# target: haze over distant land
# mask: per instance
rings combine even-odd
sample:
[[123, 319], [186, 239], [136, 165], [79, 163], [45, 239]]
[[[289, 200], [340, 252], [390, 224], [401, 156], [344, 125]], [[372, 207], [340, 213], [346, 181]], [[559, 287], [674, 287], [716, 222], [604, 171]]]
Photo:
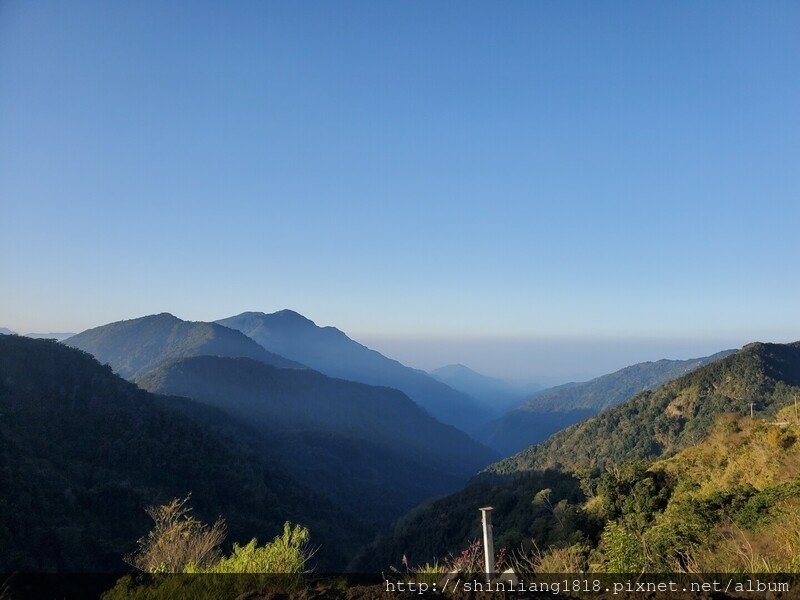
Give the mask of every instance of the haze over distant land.
[[[523, 387], [533, 384], [549, 387], [575, 381], [585, 381], [636, 363], [664, 359], [686, 360], [693, 357], [710, 355], [726, 348], [737, 348], [753, 341], [789, 343], [800, 339], [800, 328], [779, 332], [772, 329], [737, 332], [724, 335], [703, 334], [702, 330], [695, 336], [654, 336], [646, 337], [603, 335], [533, 335], [503, 336], [486, 334], [477, 335], [405, 334], [396, 331], [387, 324], [388, 333], [364, 332], [357, 320], [354, 327], [345, 327], [342, 319], [322, 319], [308, 312], [309, 317], [326, 326], [331, 325], [350, 331], [353, 339], [411, 367], [429, 371], [451, 364], [465, 364], [482, 374], [502, 379]], [[66, 320], [62, 330], [75, 323], [85, 325], [84, 329], [104, 324], [98, 321]], [[60, 340], [71, 335], [66, 333], [30, 333], [28, 337], [53, 337]], [[190, 315], [175, 310], [185, 318], [200, 320], [213, 319], [201, 312]], [[16, 327], [0, 329], [0, 333], [11, 333], [25, 329]], [[131, 313], [117, 318], [130, 319], [140, 315]], [[248, 306], [244, 302], [237, 305], [239, 312]], [[218, 310], [211, 314], [217, 319]], [[162, 306], [154, 312], [162, 312]], [[38, 317], [32, 314], [30, 321]]]
[[36, 339], [55, 339], [58, 341], [62, 341], [77, 334], [74, 332], [51, 332], [49, 333], [26, 333], [25, 337]]
[[[706, 339], [582, 337], [559, 337], [479, 338], [395, 337], [371, 335], [353, 335], [356, 339], [408, 365], [428, 370], [435, 369], [448, 362], [461, 362], [484, 374], [509, 380], [524, 378], [548, 387], [574, 381], [585, 381], [636, 363], [664, 359], [684, 360], [698, 356], [707, 356], [727, 348], [735, 348], [760, 338], [756, 336], [739, 338], [734, 336], [723, 339]], [[783, 343], [794, 341], [794, 336], [775, 336], [774, 341]]]

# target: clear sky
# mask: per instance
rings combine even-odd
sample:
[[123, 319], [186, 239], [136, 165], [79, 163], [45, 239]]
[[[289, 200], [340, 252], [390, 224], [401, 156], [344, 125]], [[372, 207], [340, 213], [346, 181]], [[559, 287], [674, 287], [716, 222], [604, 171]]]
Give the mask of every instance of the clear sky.
[[[800, 339], [800, 240], [800, 3], [794, 2], [273, 2], [0, 2], [0, 325], [23, 331], [78, 330], [101, 323], [164, 311], [198, 321], [245, 311], [290, 308], [366, 339], [401, 340], [410, 361], [437, 340], [560, 339], [654, 340], [648, 357], [682, 338], [715, 350], [720, 340]], [[489, 365], [491, 357], [477, 354], [472, 366]]]

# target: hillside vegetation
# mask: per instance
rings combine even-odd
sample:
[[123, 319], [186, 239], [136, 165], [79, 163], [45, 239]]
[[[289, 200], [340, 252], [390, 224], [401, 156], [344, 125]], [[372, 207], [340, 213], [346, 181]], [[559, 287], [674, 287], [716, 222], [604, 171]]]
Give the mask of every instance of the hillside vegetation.
[[583, 383], [569, 383], [538, 393], [513, 410], [484, 426], [475, 433], [476, 438], [505, 455], [514, 453], [545, 440], [552, 434], [602, 411], [617, 405], [645, 390], [652, 390], [666, 383], [731, 354], [734, 351], [725, 351], [707, 357], [685, 360], [667, 360], [639, 363]]
[[[550, 572], [731, 571], [800, 571], [800, 441], [800, 428], [793, 401], [800, 396], [800, 344], [756, 344], [631, 400], [551, 438], [547, 443], [493, 466], [465, 490], [419, 507], [370, 549], [366, 562], [374, 557], [396, 565], [404, 553], [417, 564], [430, 563], [468, 546], [479, 534], [479, 507], [493, 504], [497, 545], [517, 546], [514, 562], [518, 569]], [[752, 401], [755, 417], [748, 416]]]
[[770, 415], [793, 399], [800, 391], [800, 344], [774, 344], [754, 343], [733, 354], [653, 390], [645, 391], [624, 403], [556, 434], [540, 445], [532, 447], [488, 468], [495, 473], [507, 473], [556, 467], [572, 471], [603, 466], [610, 462], [639, 459], [649, 459], [676, 452], [700, 441], [710, 430], [715, 418], [722, 413], [749, 414], [751, 402], [757, 415]]

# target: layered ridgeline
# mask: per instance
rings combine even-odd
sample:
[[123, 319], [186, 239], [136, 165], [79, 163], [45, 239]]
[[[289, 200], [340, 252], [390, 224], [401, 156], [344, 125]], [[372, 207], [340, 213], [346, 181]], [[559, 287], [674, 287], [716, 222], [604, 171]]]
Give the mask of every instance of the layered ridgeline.
[[[800, 487], [800, 427], [794, 402], [800, 395], [800, 344], [755, 344], [644, 394], [551, 437], [547, 442], [495, 465], [464, 490], [415, 509], [360, 557], [363, 567], [397, 563], [404, 554], [417, 564], [458, 552], [478, 536], [478, 508], [494, 505], [495, 538], [510, 549], [522, 547], [529, 560], [524, 567], [550, 572], [574, 572], [588, 570], [627, 572], [691, 570], [697, 572], [732, 571], [800, 571], [800, 511], [796, 503]], [[445, 533], [437, 532], [436, 523], [441, 523]]]
[[755, 343], [666, 384], [655, 390], [648, 390], [619, 405], [555, 434], [542, 444], [531, 447], [491, 467], [492, 472], [504, 473], [555, 467], [569, 470], [602, 467], [607, 463], [636, 459], [648, 459], [674, 452], [697, 442], [708, 433], [715, 418], [722, 413], [749, 414], [752, 407], [755, 414], [771, 414], [792, 400], [800, 390], [800, 342], [791, 344], [775, 344]]
[[302, 523], [311, 529], [314, 543], [321, 544], [320, 559], [328, 568], [342, 568], [365, 532], [353, 519], [239, 442], [248, 435], [222, 413], [185, 400], [153, 395], [118, 377], [87, 354], [50, 341], [2, 335], [0, 345], [0, 571], [102, 571], [123, 569], [122, 556], [134, 549], [136, 542], [152, 525], [142, 509], [147, 506], [192, 493], [191, 503], [203, 519], [211, 522], [220, 514], [226, 518], [230, 541], [246, 542], [257, 536], [262, 542], [279, 533], [285, 520]]
[[283, 310], [275, 313], [246, 312], [236, 316], [219, 320], [219, 324], [241, 331], [270, 351], [299, 362], [330, 376], [375, 385], [387, 386], [401, 390], [438, 419], [467, 431], [491, 418], [491, 409], [477, 400], [438, 381], [423, 371], [410, 368], [360, 344], [335, 327], [319, 327], [312, 321], [293, 311]]
[[734, 350], [728, 350], [706, 357], [684, 360], [662, 360], [637, 364], [583, 383], [570, 383], [546, 390], [536, 395], [517, 408], [475, 432], [475, 437], [490, 447], [505, 455], [509, 455], [546, 440], [552, 434], [602, 411], [617, 405], [643, 391], [650, 390], [731, 354]]
[[4, 327], [0, 327], [0, 335], [17, 335], [14, 331]]
[[454, 427], [440, 423], [400, 391], [332, 378], [312, 370], [279, 369], [251, 359], [203, 356], [168, 361], [135, 381], [138, 385], [153, 392], [183, 396], [220, 408], [233, 416], [244, 420], [263, 435], [268, 453], [272, 453], [303, 482], [322, 493], [347, 510], [372, 521], [386, 521], [396, 518], [426, 498], [451, 492], [460, 487], [474, 474], [493, 460], [496, 455]]
[[513, 382], [487, 376], [477, 372], [462, 364], [452, 364], [430, 371], [430, 375], [436, 379], [459, 391], [463, 392], [481, 401], [497, 415], [501, 414], [516, 405], [533, 393], [541, 390], [542, 386], [536, 383], [526, 382]]
[[67, 339], [76, 335], [76, 332], [56, 332], [40, 333], [32, 332], [24, 334], [26, 338], [27, 337], [37, 339], [54, 339], [58, 341], [62, 341]]
[[190, 356], [210, 355], [246, 357], [279, 367], [298, 368], [302, 365], [268, 351], [240, 332], [214, 323], [184, 321], [168, 313], [163, 313], [134, 319], [115, 322], [88, 330], [64, 340], [66, 345], [83, 350], [91, 354], [102, 363], [110, 365], [115, 372], [128, 379], [132, 379], [168, 359]]

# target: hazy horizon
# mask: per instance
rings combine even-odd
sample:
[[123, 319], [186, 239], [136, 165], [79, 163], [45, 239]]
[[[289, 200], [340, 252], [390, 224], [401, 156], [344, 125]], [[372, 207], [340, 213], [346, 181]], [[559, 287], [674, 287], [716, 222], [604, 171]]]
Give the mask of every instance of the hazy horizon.
[[[777, 332], [743, 332], [708, 339], [688, 336], [667, 337], [579, 335], [525, 335], [507, 336], [433, 335], [425, 336], [394, 333], [367, 332], [354, 330], [335, 322], [320, 322], [313, 314], [303, 314], [321, 327], [332, 326], [342, 330], [351, 338], [408, 366], [428, 371], [450, 364], [462, 364], [482, 374], [507, 380], [530, 380], [548, 386], [574, 381], [584, 381], [637, 363], [664, 359], [683, 360], [710, 355], [725, 350], [736, 349], [755, 341], [783, 343], [800, 340], [800, 332], [794, 335]], [[233, 313], [203, 319], [191, 318], [174, 311], [167, 311], [185, 320], [212, 321], [245, 311], [240, 310]], [[78, 332], [107, 323], [99, 322], [85, 327], [52, 330]], [[6, 327], [20, 334], [34, 330], [17, 328], [1, 322], [0, 327]], [[141, 314], [108, 321], [124, 320], [146, 316]]]

